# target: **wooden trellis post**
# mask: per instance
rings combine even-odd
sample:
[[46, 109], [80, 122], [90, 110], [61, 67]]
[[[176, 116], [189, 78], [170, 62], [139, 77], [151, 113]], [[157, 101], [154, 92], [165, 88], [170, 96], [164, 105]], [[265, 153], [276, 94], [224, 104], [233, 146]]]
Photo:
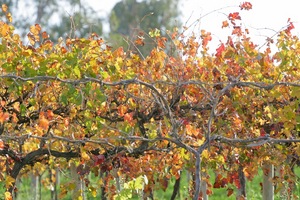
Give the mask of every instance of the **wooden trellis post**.
[[263, 200], [274, 200], [274, 186], [272, 180], [274, 176], [274, 166], [272, 164], [268, 163], [264, 163], [262, 167], [263, 171]]

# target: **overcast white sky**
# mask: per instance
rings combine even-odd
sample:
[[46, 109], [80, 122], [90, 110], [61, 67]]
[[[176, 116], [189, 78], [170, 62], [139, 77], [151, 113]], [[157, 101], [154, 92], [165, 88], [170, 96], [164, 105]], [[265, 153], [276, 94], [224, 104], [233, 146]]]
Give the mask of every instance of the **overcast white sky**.
[[[260, 44], [264, 42], [265, 37], [261, 36], [271, 36], [276, 32], [264, 29], [267, 28], [277, 31], [286, 25], [289, 17], [296, 27], [296, 29], [292, 32], [299, 35], [300, 25], [299, 21], [300, 19], [299, 0], [293, 0], [276, 1], [272, 0], [248, 0], [253, 5], [253, 9], [249, 11], [240, 11], [238, 7], [244, 1], [240, 0], [181, 0], [180, 7], [183, 14], [182, 22], [187, 22], [187, 26], [200, 17], [214, 10], [225, 8], [214, 12], [201, 19], [196, 27], [192, 27], [195, 32], [199, 31], [202, 29], [212, 32], [213, 36], [215, 42], [220, 40], [225, 41], [230, 33], [227, 29], [221, 29], [222, 23], [226, 18], [226, 15], [234, 11], [239, 11], [244, 25], [249, 29], [252, 36], [256, 43]], [[114, 5], [121, 0], [84, 0], [93, 5], [94, 8], [105, 15], [109, 14]]]

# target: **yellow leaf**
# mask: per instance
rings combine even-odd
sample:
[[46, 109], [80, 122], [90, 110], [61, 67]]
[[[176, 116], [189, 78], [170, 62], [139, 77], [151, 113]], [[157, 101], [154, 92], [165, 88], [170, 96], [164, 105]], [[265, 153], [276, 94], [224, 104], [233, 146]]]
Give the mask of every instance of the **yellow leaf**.
[[190, 155], [188, 151], [187, 151], [183, 148], [181, 148], [180, 151], [180, 156], [185, 159], [188, 160], [190, 159]]
[[202, 157], [208, 159], [209, 158], [209, 154], [207, 149], [205, 149], [202, 153]]
[[5, 4], [2, 4], [2, 10], [3, 12], [7, 12], [8, 8], [9, 7]]
[[9, 22], [12, 22], [12, 17], [11, 13], [7, 13], [6, 15], [6, 19], [7, 18]]
[[10, 27], [5, 23], [0, 21], [0, 29], [1, 31], [0, 32], [2, 36], [7, 36], [7, 35], [10, 31]]
[[40, 34], [38, 33], [42, 30], [41, 29], [40, 25], [37, 24], [35, 25], [30, 26], [30, 32], [34, 35]]
[[89, 155], [85, 152], [82, 152], [81, 154], [81, 158], [83, 158], [85, 160], [90, 160], [90, 159]]
[[12, 200], [13, 199], [11, 193], [9, 192], [5, 192], [5, 200]]
[[7, 188], [8, 188], [12, 186], [13, 186], [13, 185], [15, 181], [15, 179], [8, 175], [5, 180], [6, 189]]
[[94, 198], [95, 197], [97, 196], [97, 192], [95, 188], [93, 187], [89, 187], [89, 190]]

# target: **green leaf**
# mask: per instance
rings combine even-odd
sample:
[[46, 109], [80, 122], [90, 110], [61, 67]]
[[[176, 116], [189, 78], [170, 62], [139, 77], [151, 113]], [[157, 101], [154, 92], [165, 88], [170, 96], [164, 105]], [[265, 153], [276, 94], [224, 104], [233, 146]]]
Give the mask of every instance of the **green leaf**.
[[25, 105], [21, 104], [20, 106], [20, 110], [21, 116], [25, 116], [26, 114], [26, 110], [27, 110]]
[[79, 78], [81, 78], [81, 74], [80, 70], [78, 66], [75, 66], [74, 69], [74, 74]]
[[291, 96], [294, 97], [300, 98], [300, 88], [298, 87], [292, 87], [291, 90]]

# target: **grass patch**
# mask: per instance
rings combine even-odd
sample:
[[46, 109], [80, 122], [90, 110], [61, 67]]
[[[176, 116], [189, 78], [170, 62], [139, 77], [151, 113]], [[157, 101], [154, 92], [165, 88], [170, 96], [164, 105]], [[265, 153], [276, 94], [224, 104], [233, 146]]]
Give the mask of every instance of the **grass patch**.
[[[252, 181], [246, 181], [246, 185], [247, 199], [250, 200], [262, 199], [262, 193], [260, 184], [262, 181], [262, 171], [260, 170], [257, 176], [256, 175]], [[19, 181], [18, 196], [17, 200], [31, 199], [33, 195], [31, 185], [31, 177], [24, 177]], [[227, 197], [227, 188], [213, 188], [212, 190], [213, 194], [209, 196], [209, 200], [220, 200], [218, 199], [235, 200], [236, 198], [236, 189], [230, 197]], [[173, 191], [173, 187], [175, 183], [175, 179], [171, 179], [165, 192], [161, 188], [156, 188], [154, 192], [154, 199], [170, 199]], [[186, 172], [183, 172], [181, 179], [179, 196], [176, 198], [179, 200], [191, 199], [188, 195], [188, 187], [189, 189], [188, 181], [191, 179], [188, 177]], [[295, 188], [294, 192], [295, 196], [300, 197], [300, 180], [299, 176], [300, 172], [300, 167], [296, 167], [295, 172], [297, 179], [295, 183]], [[50, 199], [51, 196], [50, 189], [42, 186], [41, 191], [42, 199]], [[69, 173], [66, 173], [60, 176], [61, 181], [61, 185], [70, 182]], [[99, 178], [92, 175], [89, 175], [92, 185], [96, 186], [98, 182]], [[4, 199], [4, 191], [5, 193], [4, 185], [3, 181], [0, 185], [0, 199]], [[91, 195], [87, 193], [87, 199], [100, 199], [100, 195], [98, 191], [96, 198]], [[59, 199], [71, 200], [71, 192], [68, 192], [64, 197]], [[215, 177], [214, 173], [211, 170], [210, 175], [210, 181], [213, 185]], [[275, 196], [275, 200], [285, 199], [288, 197], [281, 197], [279, 191]], [[137, 195], [133, 195], [133, 200], [141, 199], [141, 197]], [[47, 172], [40, 179], [44, 180], [48, 177]], [[57, 189], [59, 194], [61, 190], [58, 185]]]

